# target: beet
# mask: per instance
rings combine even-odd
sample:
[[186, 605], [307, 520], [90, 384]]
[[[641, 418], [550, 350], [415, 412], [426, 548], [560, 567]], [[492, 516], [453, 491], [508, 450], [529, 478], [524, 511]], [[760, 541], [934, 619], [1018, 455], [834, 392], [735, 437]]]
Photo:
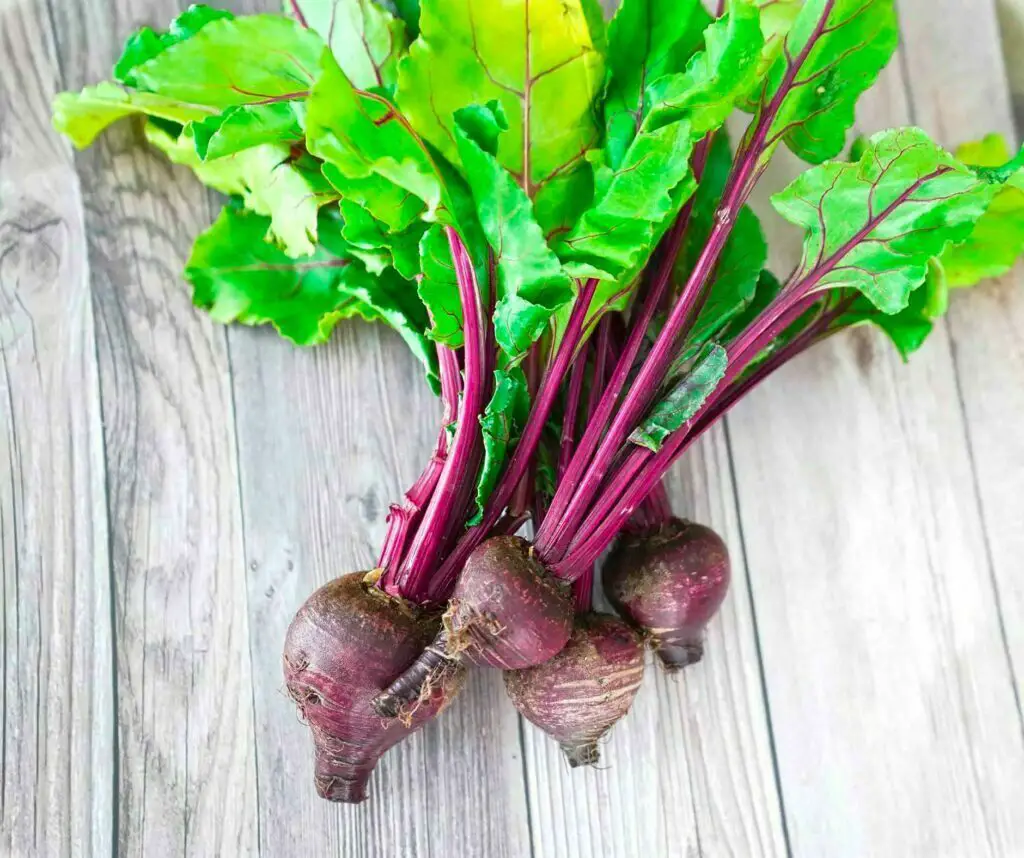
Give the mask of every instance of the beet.
[[675, 672], [702, 659], [705, 627], [724, 601], [731, 575], [728, 551], [722, 539], [713, 530], [698, 524], [673, 518], [655, 529], [623, 536], [609, 556], [603, 570], [603, 580], [606, 594], [619, 613], [645, 633], [666, 670]]
[[384, 720], [373, 710], [372, 699], [415, 660], [437, 631], [440, 618], [376, 588], [363, 572], [342, 576], [316, 591], [298, 611], [287, 632], [283, 661], [288, 691], [312, 732], [315, 749], [315, 781], [318, 793], [328, 800], [353, 803], [365, 800], [368, 779], [379, 758], [391, 747], [414, 732], [444, 709], [463, 685], [466, 671], [457, 664], [436, 675], [412, 704], [398, 713], [400, 717]]
[[606, 614], [592, 613], [578, 616], [570, 640], [563, 650], [547, 662], [530, 668], [505, 672], [506, 690], [516, 708], [529, 720], [559, 742], [571, 766], [594, 765], [599, 761], [598, 741], [627, 713], [640, 686], [644, 670], [642, 638], [636, 632], [619, 619]]
[[549, 659], [564, 647], [572, 631], [573, 604], [568, 587], [553, 577], [533, 555], [531, 543], [516, 536], [497, 536], [486, 540], [471, 553], [457, 581], [440, 632], [416, 663], [374, 701], [375, 710], [384, 717], [393, 714], [410, 700], [418, 698], [424, 683], [432, 683], [435, 675], [462, 661], [503, 669], [516, 669], [536, 665]]

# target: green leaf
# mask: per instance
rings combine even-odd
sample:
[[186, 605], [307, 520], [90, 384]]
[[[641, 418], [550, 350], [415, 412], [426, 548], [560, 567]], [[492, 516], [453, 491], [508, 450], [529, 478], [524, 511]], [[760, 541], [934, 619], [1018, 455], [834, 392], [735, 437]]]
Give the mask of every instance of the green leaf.
[[[755, 4], [760, 10], [760, 23], [763, 40], [763, 46], [755, 77], [759, 81], [766, 75], [782, 51], [785, 39], [804, 4], [804, 0], [754, 0]], [[746, 106], [752, 110], [756, 108], [760, 94], [759, 88], [755, 87], [752, 96], [752, 101], [748, 100]]]
[[411, 284], [392, 272], [376, 277], [369, 274], [350, 254], [341, 233], [341, 218], [335, 210], [323, 210], [319, 230], [322, 242], [311, 255], [295, 260], [261, 239], [270, 225], [266, 218], [227, 207], [212, 227], [197, 239], [184, 274], [194, 287], [194, 304], [208, 311], [217, 322], [252, 325], [271, 324], [286, 338], [301, 346], [324, 343], [339, 320], [356, 316], [372, 321], [383, 321], [396, 330], [426, 366], [430, 378], [436, 382], [435, 353], [423, 334], [427, 318]]
[[763, 81], [757, 107], [745, 143], [756, 137], [763, 143], [762, 164], [769, 158], [781, 140], [798, 156], [814, 164], [835, 157], [842, 151], [848, 130], [853, 124], [856, 101], [873, 83], [892, 55], [898, 40], [898, 26], [892, 0], [806, 0], [785, 38], [785, 48], [775, 59]]
[[706, 47], [692, 58], [685, 71], [654, 80], [648, 88], [648, 98], [652, 106], [647, 122], [651, 128], [682, 118], [688, 119], [696, 139], [721, 127], [738, 102], [750, 89], [756, 79], [758, 64], [764, 44], [757, 7], [742, 0], [735, 0], [727, 14], [712, 24], [705, 32]]
[[202, 160], [214, 159], [238, 153], [243, 150], [267, 143], [281, 143], [296, 144], [304, 140], [303, 121], [305, 110], [302, 102], [286, 101], [263, 105], [241, 105], [228, 108], [222, 113], [191, 124], [190, 128], [197, 152]]
[[656, 404], [629, 438], [631, 443], [644, 447], [657, 453], [666, 438], [681, 427], [694, 416], [723, 378], [727, 367], [727, 353], [723, 347], [716, 343], [705, 348], [682, 379], [675, 383], [666, 396]]
[[371, 0], [285, 0], [285, 10], [319, 34], [330, 47], [339, 65], [354, 86], [365, 89], [374, 87], [393, 88], [397, 80], [398, 61], [404, 54], [408, 44], [405, 23]]
[[858, 289], [882, 312], [895, 314], [907, 306], [911, 292], [924, 281], [930, 259], [942, 253], [948, 243], [963, 242], [998, 191], [998, 171], [986, 172], [966, 167], [934, 143], [921, 130], [912, 128], [883, 132], [872, 137], [859, 163], [831, 162], [809, 170], [771, 201], [784, 218], [806, 229], [803, 258], [791, 281], [795, 290]]
[[58, 132], [66, 135], [77, 148], [83, 149], [92, 144], [98, 135], [114, 122], [133, 115], [145, 115], [183, 125], [194, 120], [199, 121], [218, 113], [218, 109], [183, 102], [179, 100], [149, 93], [131, 92], [113, 83], [104, 82], [95, 86], [87, 87], [77, 93], [65, 92], [57, 95], [53, 104], [53, 125]]
[[536, 217], [545, 233], [571, 224], [592, 193], [583, 154], [600, 139], [593, 104], [603, 82], [603, 62], [590, 29], [594, 18], [579, 0], [508, 0], [502, 3], [423, 0], [420, 19], [421, 33], [400, 66], [397, 102], [419, 133], [450, 160], [457, 163], [458, 153], [454, 115], [458, 109], [498, 100], [508, 118], [509, 132], [503, 135], [497, 153], [498, 163], [513, 174], [534, 203]]
[[289, 256], [303, 256], [312, 253], [317, 238], [318, 210], [338, 197], [321, 175], [319, 162], [307, 155], [294, 159], [289, 146], [284, 144], [267, 144], [244, 150], [236, 154], [204, 162], [199, 157], [188, 129], [175, 137], [162, 128], [150, 122], [146, 127], [146, 138], [174, 162], [191, 168], [204, 184], [224, 194], [240, 196], [247, 208], [256, 213], [270, 218], [268, 233], [263, 237], [280, 245]]
[[131, 80], [136, 88], [186, 102], [222, 108], [271, 100], [281, 100], [305, 98], [316, 79], [325, 45], [320, 36], [289, 19], [272, 15], [254, 15], [240, 18], [223, 17], [209, 22], [188, 39], [167, 46], [161, 52], [132, 69]]
[[500, 135], [509, 128], [500, 103], [494, 100], [485, 107], [469, 107], [457, 111], [455, 129], [459, 150], [484, 234], [492, 250], [498, 276], [497, 299], [493, 321], [497, 344], [513, 363], [521, 359], [544, 331], [554, 313], [573, 300], [573, 283], [544, 239], [544, 235], [534, 216], [531, 201], [509, 172], [498, 163], [494, 153], [500, 148]]
[[924, 284], [911, 293], [907, 307], [894, 314], [881, 313], [864, 295], [857, 294], [853, 299], [848, 310], [834, 323], [834, 328], [844, 328], [869, 323], [879, 328], [889, 337], [905, 361], [921, 347], [933, 330], [935, 320], [944, 315], [948, 301], [948, 287], [941, 265], [932, 259]]
[[693, 146], [693, 136], [689, 124], [684, 119], [650, 132], [644, 130], [632, 143], [620, 168], [607, 180], [605, 193], [582, 216], [576, 225], [555, 247], [565, 264], [566, 270], [575, 276], [628, 283], [650, 255], [666, 223], [692, 193], [695, 187], [689, 162]]
[[172, 21], [166, 32], [160, 33], [148, 27], [141, 28], [128, 38], [121, 55], [113, 70], [115, 79], [128, 86], [138, 86], [133, 73], [138, 66], [155, 57], [170, 47], [191, 38], [211, 21], [222, 19], [230, 19], [234, 17], [230, 11], [216, 9], [199, 4], [190, 7]]
[[[714, 337], [749, 305], [754, 298], [760, 277], [767, 258], [767, 244], [757, 216], [746, 206], [740, 212], [714, 272], [707, 300], [688, 339], [684, 355], [690, 360], [704, 344]], [[732, 165], [732, 154], [726, 134], [722, 132], [715, 136], [700, 184], [694, 197], [690, 223], [674, 273], [674, 281], [679, 289], [685, 284], [698, 260], [714, 225], [714, 217]]]
[[324, 174], [344, 197], [353, 198], [393, 230], [402, 230], [421, 214], [432, 220], [445, 216], [437, 211], [443, 203], [450, 208], [435, 159], [391, 103], [383, 96], [362, 92], [352, 86], [330, 53], [324, 52], [321, 73], [308, 102], [306, 123], [308, 151], [325, 161]]
[[410, 39], [416, 38], [419, 33], [420, 3], [419, 0], [392, 0], [392, 4], [398, 15], [405, 23]]
[[463, 346], [463, 317], [456, 275], [448, 240], [443, 226], [435, 224], [428, 228], [420, 242], [420, 259], [421, 277], [418, 290], [421, 301], [428, 309], [432, 325], [429, 333], [432, 339], [455, 349]]
[[484, 452], [483, 460], [476, 488], [477, 509], [472, 520], [468, 522], [469, 526], [476, 524], [482, 519], [483, 509], [504, 468], [508, 454], [516, 442], [529, 414], [530, 400], [526, 378], [521, 367], [495, 370], [495, 387], [493, 395], [480, 419]]
[[[949, 285], [954, 288], [975, 286], [980, 281], [1001, 276], [1011, 270], [1024, 250], [1024, 175], [1018, 174], [999, 192], [966, 240], [947, 249], [940, 259]], [[997, 167], [1010, 160], [1011, 154], [1005, 140], [1000, 135], [990, 135], [982, 140], [962, 146], [955, 153], [963, 163], [979, 167]]]
[[413, 280], [420, 272], [419, 245], [427, 225], [416, 221], [404, 231], [396, 233], [389, 232], [385, 224], [375, 218], [362, 206], [350, 200], [341, 200], [340, 206], [343, 222], [342, 235], [349, 246], [351, 254], [359, 258], [370, 273], [379, 274], [386, 268], [394, 268], [404, 279]]
[[607, 56], [608, 78], [604, 101], [604, 116], [606, 131], [605, 147], [609, 167], [616, 168], [621, 165], [629, 145], [637, 134], [650, 106], [646, 92], [647, 84], [669, 74], [684, 71], [690, 58], [702, 45], [704, 30], [713, 20], [698, 0], [623, 0], [608, 28], [608, 49]]

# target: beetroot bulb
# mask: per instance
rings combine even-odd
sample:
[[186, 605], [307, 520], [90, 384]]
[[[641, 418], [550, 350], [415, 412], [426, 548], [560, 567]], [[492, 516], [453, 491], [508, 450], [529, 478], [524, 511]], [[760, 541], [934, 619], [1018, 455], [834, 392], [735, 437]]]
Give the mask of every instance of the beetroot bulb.
[[624, 533], [604, 565], [603, 580], [606, 594], [619, 613], [645, 633], [666, 670], [675, 672], [702, 659], [705, 627], [724, 601], [731, 575], [727, 549], [722, 539], [710, 528], [673, 517], [656, 527], [637, 533]]
[[506, 690], [516, 708], [529, 720], [557, 741], [572, 767], [596, 764], [600, 758], [598, 742], [628, 711], [640, 686], [644, 668], [644, 651], [641, 636], [620, 620], [607, 614], [589, 613], [578, 616], [569, 642], [558, 654], [542, 665], [505, 672]]
[[496, 536], [485, 541], [470, 554], [457, 581], [438, 635], [412, 667], [375, 700], [374, 706], [380, 715], [389, 717], [420, 695], [420, 689], [453, 664], [468, 661], [474, 664], [502, 669], [517, 669], [539, 664], [551, 658], [565, 646], [573, 627], [573, 607], [569, 588], [553, 577], [534, 556], [530, 542], [516, 536]]
[[393, 745], [410, 735], [442, 711], [460, 689], [466, 676], [463, 668], [454, 664], [433, 677], [433, 681], [399, 717], [383, 721], [373, 710], [372, 699], [412, 663], [437, 632], [438, 617], [376, 588], [371, 576], [356, 572], [336, 579], [316, 591], [301, 608], [288, 629], [283, 658], [287, 689], [313, 734], [315, 750], [315, 782], [319, 795], [330, 800], [357, 804], [367, 798], [366, 784], [379, 758]]

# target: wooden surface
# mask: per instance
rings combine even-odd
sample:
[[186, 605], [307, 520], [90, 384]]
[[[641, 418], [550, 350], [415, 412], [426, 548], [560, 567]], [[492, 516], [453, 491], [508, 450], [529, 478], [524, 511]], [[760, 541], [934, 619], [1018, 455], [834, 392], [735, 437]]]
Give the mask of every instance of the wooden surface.
[[[499, 675], [479, 673], [451, 712], [388, 756], [374, 777], [371, 802], [356, 809], [326, 805], [313, 794], [309, 738], [282, 690], [278, 652], [291, 613], [314, 587], [341, 572], [373, 564], [388, 502], [412, 479], [430, 444], [437, 409], [400, 341], [375, 327], [345, 324], [328, 347], [300, 353], [263, 331], [224, 330], [193, 311], [179, 273], [190, 243], [218, 205], [189, 177], [145, 150], [131, 126], [119, 127], [90, 152], [75, 155], [48, 127], [52, 95], [104, 77], [123, 36], [137, 24], [165, 22], [177, 0], [0, 0], [0, 567], [2, 571], [0, 856], [456, 856], [460, 858], [758, 856], [1024, 856], [1024, 274], [955, 298], [949, 319], [909, 368], [875, 335], [861, 331], [801, 359], [742, 405], [672, 475], [677, 507], [723, 532], [735, 558], [735, 587], [710, 633], [707, 660], [675, 682], [651, 669], [635, 708], [606, 745], [601, 769], [570, 773], [554, 747], [506, 704]], [[862, 129], [915, 121], [951, 145], [991, 129], [1014, 135], [1004, 47], [1016, 80], [1024, 77], [1024, 41], [1016, 1], [948, 0], [901, 0], [905, 46], [861, 111]], [[776, 262], [792, 261], [793, 237], [780, 230]], [[765, 181], [781, 182], [792, 166], [782, 163]]]

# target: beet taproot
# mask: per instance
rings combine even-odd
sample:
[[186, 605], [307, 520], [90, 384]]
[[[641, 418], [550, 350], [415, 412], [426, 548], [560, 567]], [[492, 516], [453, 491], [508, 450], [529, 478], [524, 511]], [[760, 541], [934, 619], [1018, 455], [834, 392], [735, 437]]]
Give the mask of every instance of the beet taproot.
[[549, 661], [533, 667], [504, 672], [506, 690], [515, 707], [530, 721], [558, 741], [571, 767], [595, 765], [600, 759], [598, 742], [628, 711], [641, 684], [644, 667], [644, 651], [641, 636], [621, 620], [606, 614], [591, 613], [578, 616], [568, 644]]
[[703, 658], [705, 627], [721, 606], [727, 593], [731, 572], [727, 547], [717, 533], [705, 526], [675, 518], [652, 530], [623, 534], [608, 558], [602, 571], [605, 593], [618, 612], [645, 634], [666, 670], [675, 672]]
[[462, 688], [466, 670], [454, 663], [421, 690], [416, 699], [390, 719], [382, 719], [371, 706], [375, 696], [413, 663], [436, 633], [440, 618], [376, 588], [366, 573], [354, 573], [337, 578], [315, 592], [300, 609], [288, 629], [283, 659], [287, 689], [313, 734], [315, 753], [315, 782], [318, 793], [325, 799], [353, 804], [365, 800], [368, 780], [378, 760], [387, 750], [439, 714]]

